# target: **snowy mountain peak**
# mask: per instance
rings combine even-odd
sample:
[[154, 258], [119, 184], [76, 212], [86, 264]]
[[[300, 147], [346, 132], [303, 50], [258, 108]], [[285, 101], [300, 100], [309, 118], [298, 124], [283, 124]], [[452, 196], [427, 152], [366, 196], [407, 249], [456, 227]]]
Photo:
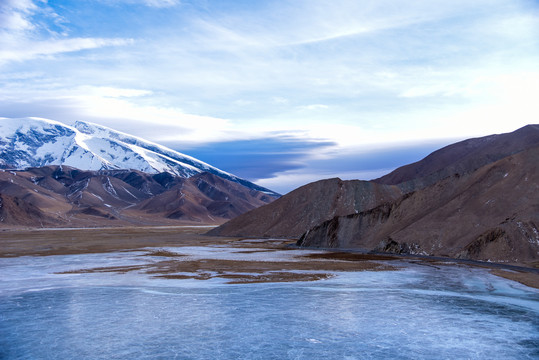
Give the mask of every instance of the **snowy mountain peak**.
[[71, 126], [52, 120], [37, 118], [0, 118], [0, 166], [6, 168], [15, 168], [20, 169], [50, 165], [66, 165], [85, 170], [133, 169], [149, 173], [157, 173], [166, 172], [187, 178], [203, 172], [208, 172], [251, 188], [273, 195], [277, 194], [241, 178], [235, 176], [189, 156], [149, 141], [99, 125], [80, 121]]

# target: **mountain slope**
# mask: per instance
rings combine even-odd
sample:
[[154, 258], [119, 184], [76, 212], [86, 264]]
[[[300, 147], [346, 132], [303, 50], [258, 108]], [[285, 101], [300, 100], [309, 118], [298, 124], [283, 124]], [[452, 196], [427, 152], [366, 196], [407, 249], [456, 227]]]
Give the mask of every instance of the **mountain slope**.
[[260, 192], [248, 189], [238, 184], [226, 180], [209, 173], [203, 173], [185, 180], [162, 193], [146, 200], [128, 211], [141, 211], [153, 214], [161, 214], [164, 218], [213, 223], [222, 219], [230, 219], [255, 208], [266, 204], [273, 200], [270, 196]]
[[54, 218], [49, 216], [37, 207], [28, 202], [16, 197], [10, 196], [6, 194], [0, 194], [0, 225], [7, 226], [23, 226], [38, 227], [49, 226], [59, 224]]
[[0, 226], [38, 226], [57, 227], [148, 225], [213, 224], [219, 224], [237, 215], [275, 200], [272, 196], [209, 173], [201, 173], [189, 178], [184, 178], [167, 173], [149, 174], [134, 170], [103, 170], [97, 171], [81, 170], [65, 166], [49, 166], [21, 171], [0, 170]]
[[531, 264], [539, 259], [539, 147], [535, 147], [484, 166], [469, 175], [447, 178], [421, 190], [406, 195], [401, 198], [358, 214], [336, 217], [317, 226], [306, 233], [297, 243], [303, 246], [317, 247], [355, 248], [388, 252], [407, 253], [465, 258], [477, 260], [509, 262], [521, 264]]
[[357, 180], [351, 181], [343, 181], [335, 177], [334, 179], [323, 180], [303, 186], [283, 196], [270, 204], [261, 207], [239, 216], [211, 231], [207, 234], [218, 236], [241, 236], [260, 237], [297, 238], [306, 231], [321, 222], [332, 218], [337, 215], [343, 215], [363, 211], [384, 202], [396, 199], [403, 194], [398, 187]]
[[213, 174], [255, 190], [265, 192], [273, 196], [279, 196], [276, 193], [228, 173], [189, 156], [148, 141], [101, 126], [78, 121], [72, 127], [56, 121], [37, 118], [28, 118], [18, 119], [0, 118], [0, 168], [21, 169], [51, 165], [64, 165], [86, 170], [123, 169], [133, 169], [152, 174], [167, 172], [174, 175], [186, 178], [205, 172]]
[[397, 184], [406, 191], [410, 191], [430, 185], [444, 178], [457, 174], [462, 175], [470, 173], [483, 166], [508, 156], [539, 145], [539, 125], [528, 125], [513, 132], [470, 139], [455, 143], [435, 151], [420, 161], [403, 166], [380, 178], [372, 181], [382, 184]]

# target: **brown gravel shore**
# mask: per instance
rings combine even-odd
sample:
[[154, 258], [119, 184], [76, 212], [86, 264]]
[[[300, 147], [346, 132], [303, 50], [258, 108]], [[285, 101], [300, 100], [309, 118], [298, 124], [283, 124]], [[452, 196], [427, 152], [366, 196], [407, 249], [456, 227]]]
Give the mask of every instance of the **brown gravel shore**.
[[[387, 261], [403, 259], [397, 256], [374, 255], [354, 253], [322, 251], [295, 257], [289, 261], [240, 260], [210, 259], [182, 259], [181, 247], [192, 246], [230, 247], [244, 249], [241, 253], [246, 254], [250, 253], [259, 254], [267, 252], [291, 250], [285, 246], [293, 242], [288, 240], [264, 239], [247, 239], [227, 237], [216, 237], [203, 235], [211, 228], [207, 226], [163, 226], [157, 227], [86, 228], [82, 229], [24, 229], [10, 230], [4, 229], [0, 231], [0, 257], [39, 256], [113, 252], [120, 251], [133, 251], [145, 248], [156, 248], [152, 250], [145, 249], [147, 255], [161, 258], [160, 260], [143, 265], [97, 268], [81, 268], [73, 273], [104, 272], [124, 273], [130, 271], [143, 271], [158, 278], [180, 279], [187, 278], [203, 280], [216, 277], [226, 279], [231, 283], [302, 281], [318, 280], [331, 277], [333, 272], [346, 271], [385, 271], [396, 270], [398, 266], [389, 265]], [[519, 282], [530, 287], [539, 288], [539, 274], [531, 271], [513, 271], [501, 269], [491, 269], [492, 274]], [[177, 252], [159, 250], [163, 247], [178, 248]], [[433, 263], [424, 259], [424, 263]], [[445, 266], [439, 262], [437, 266]]]
[[147, 247], [202, 246], [213, 244], [226, 244], [233, 240], [226, 238], [215, 238], [202, 235], [209, 230], [210, 226], [195, 227], [191, 226], [159, 226], [157, 227], [127, 227], [109, 228], [29, 229], [23, 230], [19, 229], [11, 230], [4, 229], [0, 231], [0, 257], [24, 256], [29, 255], [37, 256], [97, 253], [131, 250]]

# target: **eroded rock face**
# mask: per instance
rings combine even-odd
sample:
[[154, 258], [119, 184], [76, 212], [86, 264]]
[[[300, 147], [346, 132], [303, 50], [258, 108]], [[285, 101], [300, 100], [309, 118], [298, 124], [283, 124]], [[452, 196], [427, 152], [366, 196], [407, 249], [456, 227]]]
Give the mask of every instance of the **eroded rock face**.
[[[456, 258], [465, 259], [475, 259], [492, 261], [496, 262], [505, 261], [512, 261], [517, 262], [522, 259], [537, 260], [539, 256], [534, 256], [534, 252], [539, 251], [539, 233], [537, 225], [535, 221], [522, 221], [514, 219], [510, 221], [506, 221], [498, 226], [488, 230], [483, 233], [466, 245], [463, 250], [455, 255]], [[506, 257], [511, 254], [511, 259]]]
[[326, 221], [311, 229], [301, 236], [297, 243], [298, 246], [330, 248], [360, 248], [364, 250], [371, 250], [370, 245], [378, 241], [379, 237], [376, 232], [370, 230], [375, 229], [388, 221], [391, 215], [398, 207], [409, 195], [406, 195], [392, 202], [386, 202], [374, 208], [359, 213], [342, 216], [338, 216]]
[[519, 263], [533, 262], [539, 259], [539, 231], [537, 227], [539, 220], [539, 146], [491, 163], [465, 176], [453, 176], [423, 189], [408, 194], [392, 202], [352, 215], [336, 217], [311, 229], [302, 236], [299, 245], [309, 247], [328, 247], [355, 248], [396, 253], [407, 253], [465, 258], [479, 260], [504, 261]]

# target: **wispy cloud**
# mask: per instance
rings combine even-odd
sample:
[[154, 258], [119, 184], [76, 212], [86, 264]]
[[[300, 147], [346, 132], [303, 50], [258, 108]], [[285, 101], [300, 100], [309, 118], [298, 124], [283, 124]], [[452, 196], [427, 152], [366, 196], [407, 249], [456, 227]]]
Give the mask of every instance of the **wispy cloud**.
[[320, 104], [311, 104], [309, 105], [305, 105], [298, 107], [302, 110], [315, 111], [328, 109], [329, 107], [328, 105]]
[[69, 37], [64, 34], [59, 34], [52, 30], [45, 19], [52, 19], [53, 23], [57, 24], [61, 22], [61, 18], [45, 1], [19, 0], [6, 0], [0, 4], [0, 65], [13, 61], [19, 62], [58, 54], [74, 52], [112, 46], [125, 46], [133, 43], [133, 39], [125, 38], [79, 37]]
[[0, 63], [11, 61], [23, 61], [31, 59], [65, 53], [75, 52], [83, 50], [95, 49], [110, 46], [125, 46], [133, 43], [133, 39], [124, 39], [84, 38], [70, 38], [68, 39], [54, 39], [39, 41], [23, 40], [19, 39], [17, 42], [13, 41], [11, 45], [0, 50]]
[[181, 0], [97, 0], [106, 5], [121, 4], [140, 5], [157, 8], [168, 8], [180, 5], [182, 3]]
[[338, 152], [339, 156], [318, 157], [314, 156], [305, 156], [296, 158], [296, 166], [289, 168], [281, 167], [280, 171], [276, 171], [263, 178], [257, 179], [260, 184], [284, 194], [304, 184], [322, 179], [338, 177], [345, 181], [355, 179], [368, 180], [380, 177], [400, 166], [420, 160], [433, 151], [460, 139], [445, 139], [445, 140], [417, 142], [382, 148], [329, 148], [330, 151]]
[[143, 3], [147, 5], [148, 6], [162, 8], [170, 7], [179, 5], [181, 1], [177, 0], [143, 0]]
[[5, 0], [0, 3], [0, 30], [21, 31], [32, 29], [35, 27], [29, 19], [38, 8], [32, 0]]
[[140, 89], [122, 88], [118, 88], [106, 86], [83, 86], [78, 89], [79, 92], [83, 93], [88, 96], [99, 96], [107, 98], [128, 98], [137, 97], [152, 95], [152, 91]]

